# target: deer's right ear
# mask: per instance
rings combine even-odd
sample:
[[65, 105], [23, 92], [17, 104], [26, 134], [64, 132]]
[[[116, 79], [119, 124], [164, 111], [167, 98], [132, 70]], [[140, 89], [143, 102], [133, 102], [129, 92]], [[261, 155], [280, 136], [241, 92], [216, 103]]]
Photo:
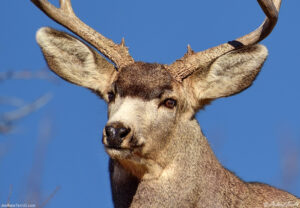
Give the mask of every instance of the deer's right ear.
[[38, 43], [41, 48], [48, 65], [50, 69], [63, 79], [74, 84], [85, 87], [98, 92], [102, 96], [110, 84], [113, 76], [116, 71], [113, 65], [94, 50], [76, 38], [64, 32], [58, 31], [51, 28], [45, 27], [38, 30], [36, 37]]

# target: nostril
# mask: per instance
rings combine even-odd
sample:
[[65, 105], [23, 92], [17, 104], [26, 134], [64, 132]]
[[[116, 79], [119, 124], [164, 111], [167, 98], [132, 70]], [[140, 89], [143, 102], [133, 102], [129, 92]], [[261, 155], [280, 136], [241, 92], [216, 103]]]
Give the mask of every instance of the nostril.
[[105, 128], [105, 132], [107, 137], [114, 137], [116, 134], [116, 129], [114, 127], [110, 126], [106, 126]]
[[120, 128], [119, 130], [119, 134], [120, 138], [122, 138], [126, 137], [129, 133], [131, 129], [129, 128]]

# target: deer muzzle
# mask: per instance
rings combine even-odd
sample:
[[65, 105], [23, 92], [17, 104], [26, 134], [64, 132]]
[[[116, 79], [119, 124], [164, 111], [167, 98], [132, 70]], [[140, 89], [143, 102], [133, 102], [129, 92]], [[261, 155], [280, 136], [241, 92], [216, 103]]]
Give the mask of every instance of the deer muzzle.
[[131, 131], [132, 130], [128, 127], [126, 127], [120, 122], [116, 122], [109, 124], [104, 128], [103, 137], [103, 143], [107, 148], [118, 149], [122, 148], [121, 146], [124, 140], [127, 139]]

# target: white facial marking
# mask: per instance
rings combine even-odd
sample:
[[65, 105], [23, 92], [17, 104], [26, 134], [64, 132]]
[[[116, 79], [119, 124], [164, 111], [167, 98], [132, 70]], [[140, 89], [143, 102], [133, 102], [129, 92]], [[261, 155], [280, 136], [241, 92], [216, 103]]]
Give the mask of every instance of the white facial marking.
[[131, 125], [136, 122], [137, 117], [136, 119], [138, 113], [140, 113], [138, 109], [144, 104], [143, 100], [135, 98], [127, 97], [123, 98], [116, 98], [115, 103], [111, 104], [109, 115], [109, 119], [108, 123], [119, 122], [120, 122], [126, 125]]

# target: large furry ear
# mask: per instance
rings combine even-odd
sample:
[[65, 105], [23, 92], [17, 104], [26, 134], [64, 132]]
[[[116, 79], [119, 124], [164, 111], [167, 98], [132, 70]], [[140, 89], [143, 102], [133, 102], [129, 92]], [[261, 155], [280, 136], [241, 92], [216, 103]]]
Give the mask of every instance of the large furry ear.
[[48, 65], [51, 70], [59, 76], [67, 81], [90, 89], [98, 92], [102, 97], [104, 92], [110, 84], [112, 78], [115, 71], [114, 66], [94, 50], [76, 38], [64, 32], [59, 31], [46, 27], [45, 27], [38, 30], [36, 37], [38, 43], [41, 48]]
[[196, 95], [197, 105], [204, 100], [212, 100], [217, 98], [230, 96], [240, 92], [244, 90], [250, 86], [253, 82], [258, 74], [263, 64], [267, 57], [268, 52], [265, 46], [259, 45], [254, 45], [249, 47], [244, 48], [230, 52], [218, 58], [206, 69], [195, 73], [188, 78], [191, 80], [192, 87], [194, 91], [194, 95]]

